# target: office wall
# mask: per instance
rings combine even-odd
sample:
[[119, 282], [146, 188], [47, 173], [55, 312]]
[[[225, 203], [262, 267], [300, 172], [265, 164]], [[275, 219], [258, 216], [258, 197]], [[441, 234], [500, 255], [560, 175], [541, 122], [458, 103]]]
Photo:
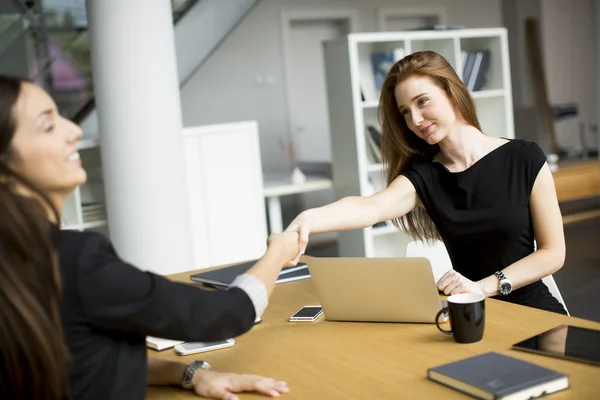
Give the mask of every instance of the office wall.
[[509, 52], [511, 63], [511, 77], [513, 92], [513, 104], [515, 108], [530, 107], [534, 106], [534, 96], [528, 59], [525, 26], [526, 19], [530, 18], [541, 19], [541, 9], [540, 0], [502, 0], [503, 20], [503, 25], [508, 29], [509, 45]]
[[203, 66], [186, 82], [181, 91], [184, 126], [190, 126], [256, 119], [259, 124], [263, 169], [266, 174], [288, 169], [288, 156], [278, 147], [278, 137], [286, 137], [289, 125], [282, 44], [282, 12], [296, 10], [354, 10], [358, 14], [358, 31], [377, 31], [377, 8], [409, 8], [413, 9], [444, 8], [448, 24], [462, 24], [470, 28], [493, 27], [501, 26], [501, 0], [455, 0], [451, 1], [435, 0], [280, 0], [261, 0]]
[[[539, 21], [541, 42], [548, 95], [551, 104], [570, 102], [578, 102], [581, 120], [588, 126], [598, 121], [599, 116], [598, 103], [599, 92], [589, 88], [597, 88], [599, 83], [597, 75], [600, 66], [596, 54], [597, 36], [594, 30], [594, 21], [593, 2], [599, 0], [573, 0], [568, 2], [551, 0], [502, 0], [503, 24], [508, 28], [514, 105], [515, 109], [515, 129], [517, 137], [544, 142], [538, 135], [535, 119], [535, 98], [531, 78], [525, 31], [525, 19], [534, 17]], [[570, 146], [579, 146], [579, 128], [577, 123], [563, 122], [555, 126], [560, 143]], [[588, 131], [588, 144], [591, 137]]]
[[572, 101], [579, 104], [581, 120], [589, 124], [598, 120], [597, 110], [598, 92], [590, 88], [597, 88], [597, 60], [595, 56], [595, 45], [593, 23], [593, 11], [592, 2], [597, 0], [572, 0], [566, 1], [545, 0], [541, 1], [541, 26], [543, 41], [544, 61], [548, 86], [548, 92], [551, 103], [559, 103]]

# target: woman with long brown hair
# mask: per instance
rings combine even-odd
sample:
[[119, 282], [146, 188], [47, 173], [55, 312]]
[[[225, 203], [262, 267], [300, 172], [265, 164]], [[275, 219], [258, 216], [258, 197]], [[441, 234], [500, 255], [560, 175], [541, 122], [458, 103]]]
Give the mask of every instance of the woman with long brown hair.
[[230, 400], [238, 399], [235, 392], [254, 391], [270, 396], [277, 396], [288, 391], [287, 383], [253, 375], [226, 374], [210, 370], [209, 364], [199, 360], [189, 363], [147, 359], [146, 336], [197, 342], [222, 340], [240, 335], [251, 329], [257, 316], [263, 313], [280, 271], [298, 253], [298, 235], [294, 233], [271, 235], [265, 255], [246, 273], [239, 276], [227, 291], [206, 291], [194, 286], [170, 281], [158, 275], [142, 271], [120, 259], [107, 238], [94, 232], [59, 231], [58, 226], [64, 201], [75, 188], [87, 180], [76, 145], [83, 133], [79, 127], [59, 114], [55, 102], [39, 87], [23, 80], [0, 76], [0, 254], [0, 399], [143, 399], [147, 385], [179, 385], [202, 396]]
[[15, 80], [0, 81], [0, 205], [1, 209], [0, 226], [0, 399], [61, 399], [67, 392], [67, 373], [68, 353], [65, 345], [59, 310], [60, 286], [57, 259], [52, 242], [59, 232], [51, 232], [51, 226], [48, 221], [48, 212], [56, 218], [57, 212], [44, 194], [7, 165], [17, 160], [19, 156], [11, 147], [12, 135], [16, 128], [12, 114], [12, 110], [20, 95], [20, 82]]
[[415, 238], [427, 241], [442, 239], [448, 251], [454, 267], [437, 281], [438, 289], [447, 294], [473, 292], [525, 305], [566, 314], [564, 308], [551, 294], [541, 279], [562, 267], [565, 255], [564, 233], [553, 180], [543, 152], [537, 144], [522, 140], [488, 137], [481, 131], [474, 102], [467, 89], [449, 63], [439, 53], [423, 51], [408, 55], [393, 65], [382, 86], [379, 109], [382, 157], [387, 176], [387, 188], [369, 197], [350, 196], [328, 205], [302, 212], [285, 231], [298, 231], [300, 239], [300, 254], [304, 252], [310, 233], [316, 233], [366, 228], [378, 222], [390, 220]]

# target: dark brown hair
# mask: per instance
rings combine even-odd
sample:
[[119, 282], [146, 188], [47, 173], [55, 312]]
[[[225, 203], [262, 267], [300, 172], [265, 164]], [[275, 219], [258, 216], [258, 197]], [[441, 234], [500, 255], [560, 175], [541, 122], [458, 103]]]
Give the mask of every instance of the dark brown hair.
[[[382, 159], [385, 169], [387, 186], [404, 171], [414, 158], [426, 160], [431, 160], [439, 150], [439, 145], [430, 145], [410, 131], [398, 108], [395, 96], [395, 90], [398, 84], [411, 77], [428, 77], [436, 85], [442, 89], [465, 123], [481, 130], [477, 116], [475, 104], [466, 87], [446, 59], [438, 53], [431, 51], [422, 51], [410, 54], [393, 65], [382, 86], [378, 115], [382, 131], [381, 145]], [[440, 238], [439, 233], [425, 209], [417, 207], [406, 215], [393, 221], [395, 226], [407, 232], [415, 238], [427, 241]]]
[[54, 242], [58, 228], [49, 222], [48, 210], [59, 221], [57, 210], [45, 195], [10, 167], [10, 160], [17, 155], [10, 146], [17, 127], [14, 115], [14, 109], [25, 81], [15, 78], [0, 76], [0, 207], [2, 215], [0, 219], [0, 359], [0, 397], [30, 399], [60, 399], [67, 395], [67, 374], [68, 353], [64, 338], [59, 311], [60, 289], [60, 279]]

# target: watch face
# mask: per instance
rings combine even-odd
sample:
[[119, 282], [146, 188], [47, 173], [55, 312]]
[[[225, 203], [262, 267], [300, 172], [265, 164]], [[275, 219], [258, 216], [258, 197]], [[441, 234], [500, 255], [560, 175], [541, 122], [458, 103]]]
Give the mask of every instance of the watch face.
[[506, 282], [500, 282], [500, 286], [499, 290], [500, 294], [505, 295], [506, 295], [510, 293], [512, 289], [512, 284], [509, 282], [504, 281]]

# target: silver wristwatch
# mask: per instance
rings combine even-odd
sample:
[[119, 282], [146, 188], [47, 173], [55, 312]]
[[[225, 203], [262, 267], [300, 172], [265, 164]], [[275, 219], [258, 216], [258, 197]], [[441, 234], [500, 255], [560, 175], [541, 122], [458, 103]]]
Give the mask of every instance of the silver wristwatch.
[[495, 274], [499, 281], [498, 286], [498, 291], [500, 295], [505, 296], [511, 293], [512, 291], [512, 284], [508, 278], [501, 272], [496, 270]]
[[181, 384], [184, 389], [192, 389], [193, 387], [192, 379], [197, 370], [202, 369], [211, 369], [211, 365], [208, 362], [199, 360], [195, 360], [185, 369]]

